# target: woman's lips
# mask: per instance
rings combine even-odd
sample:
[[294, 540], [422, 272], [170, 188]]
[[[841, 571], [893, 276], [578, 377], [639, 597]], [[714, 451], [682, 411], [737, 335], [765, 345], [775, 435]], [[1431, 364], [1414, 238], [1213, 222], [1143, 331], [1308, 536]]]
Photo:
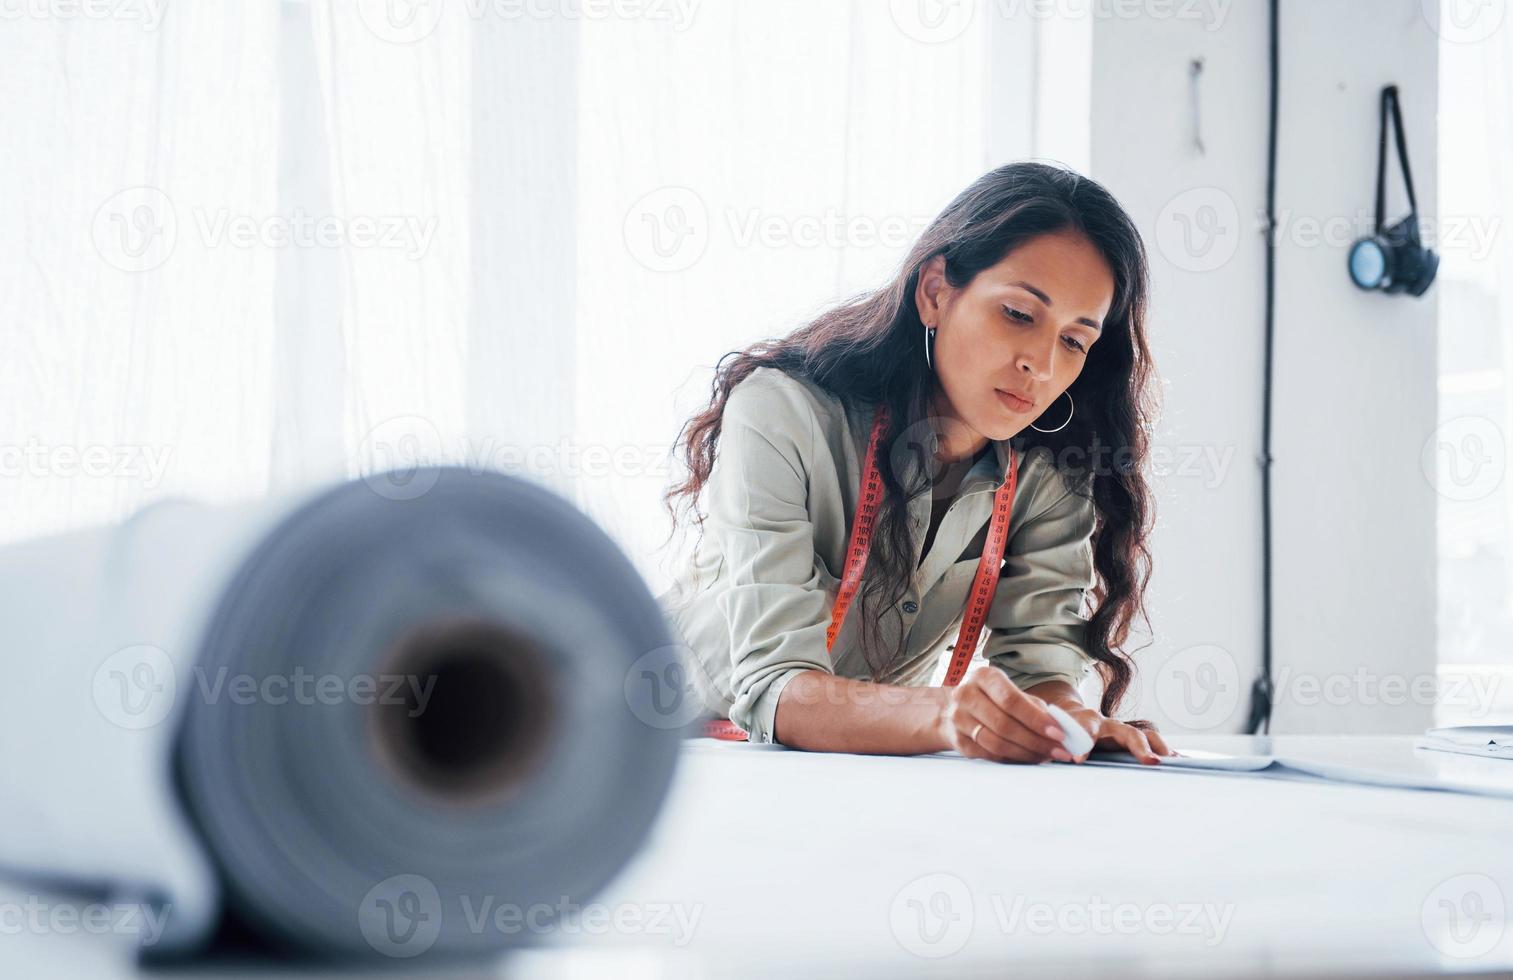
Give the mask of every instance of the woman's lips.
[[1034, 407], [1034, 402], [1014, 394], [998, 389], [994, 389], [1001, 403], [1016, 413], [1026, 413]]

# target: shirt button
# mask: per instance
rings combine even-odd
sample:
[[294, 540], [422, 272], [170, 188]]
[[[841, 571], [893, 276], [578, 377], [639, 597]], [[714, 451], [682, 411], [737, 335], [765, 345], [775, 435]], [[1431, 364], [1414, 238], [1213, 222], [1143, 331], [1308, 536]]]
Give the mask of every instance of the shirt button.
[[918, 611], [918, 605], [914, 600], [904, 601], [902, 608], [905, 612], [912, 615]]

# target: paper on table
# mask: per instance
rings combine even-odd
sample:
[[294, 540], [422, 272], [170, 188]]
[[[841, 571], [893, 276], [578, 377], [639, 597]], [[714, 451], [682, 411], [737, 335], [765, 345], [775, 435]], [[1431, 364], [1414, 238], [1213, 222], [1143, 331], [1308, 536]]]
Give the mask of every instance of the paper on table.
[[1098, 752], [1089, 757], [1086, 765], [1217, 772], [1287, 778], [1321, 779], [1387, 787], [1445, 791], [1513, 798], [1513, 768], [1500, 762], [1439, 753], [1409, 752], [1390, 745], [1369, 749], [1353, 742], [1346, 750], [1334, 746], [1326, 739], [1311, 740], [1308, 750], [1238, 756], [1176, 747], [1185, 757], [1167, 758], [1159, 765], [1144, 765], [1127, 753]]
[[[1288, 743], [1296, 747], [1285, 752], [1225, 753], [1173, 745], [1182, 754], [1153, 765], [1142, 763], [1126, 752], [1093, 752], [1082, 766], [1179, 771], [1194, 774], [1323, 780], [1408, 789], [1437, 790], [1513, 799], [1513, 767], [1501, 761], [1414, 750], [1406, 737], [1383, 743], [1350, 739], [1339, 745], [1335, 737], [1294, 736]], [[970, 761], [954, 751], [908, 757], [917, 760], [941, 760]], [[776, 744], [728, 743], [780, 752], [793, 751]], [[1250, 740], [1266, 746], [1271, 742], [1266, 736], [1253, 736]], [[1075, 764], [1056, 762], [1049, 765], [1068, 766]], [[696, 744], [715, 740], [695, 739]]]
[[1494, 725], [1490, 726], [1456, 726], [1431, 728], [1414, 743], [1420, 748], [1492, 758], [1513, 760], [1513, 725]]
[[[1275, 757], [1263, 755], [1234, 755], [1195, 749], [1181, 749], [1176, 756], [1163, 757], [1160, 765], [1172, 768], [1183, 768], [1234, 771], [1260, 771], [1275, 764]], [[1132, 754], [1121, 752], [1094, 752], [1088, 759], [1089, 764], [1137, 765], [1143, 768], [1150, 768], [1147, 764], [1139, 762]]]

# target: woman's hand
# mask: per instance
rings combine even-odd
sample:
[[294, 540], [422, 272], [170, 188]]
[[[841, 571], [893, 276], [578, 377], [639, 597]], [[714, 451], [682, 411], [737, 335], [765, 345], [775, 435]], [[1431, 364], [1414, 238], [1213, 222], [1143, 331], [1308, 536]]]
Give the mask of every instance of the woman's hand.
[[1068, 763], [1074, 758], [1062, 745], [1064, 734], [1039, 697], [1023, 692], [998, 667], [986, 666], [975, 671], [956, 687], [945, 689], [947, 696], [940, 713], [937, 730], [947, 746], [970, 758], [979, 758], [1002, 762], [1039, 763], [1051, 758]]
[[[1149, 721], [1123, 722], [1103, 716], [1098, 710], [1075, 703], [1065, 703], [1058, 705], [1087, 730], [1094, 739], [1094, 750], [1125, 751], [1144, 764], [1159, 764], [1161, 756], [1174, 754], [1154, 726]], [[1086, 760], [1088, 753], [1084, 753], [1075, 759], [1078, 764]]]

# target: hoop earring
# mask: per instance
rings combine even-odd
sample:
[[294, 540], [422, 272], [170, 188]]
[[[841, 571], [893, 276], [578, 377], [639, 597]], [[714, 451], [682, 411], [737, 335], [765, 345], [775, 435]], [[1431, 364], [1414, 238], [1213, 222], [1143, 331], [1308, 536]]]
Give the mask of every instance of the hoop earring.
[[1051, 433], [1058, 432], [1065, 428], [1071, 421], [1075, 411], [1075, 406], [1069, 391], [1063, 393], [1068, 398], [1069, 404], [1069, 413], [1067, 419], [1059, 426], [1053, 429], [1042, 429], [1032, 423], [1030, 427], [1036, 431], [1044, 433]]
[[933, 327], [926, 327], [926, 332], [925, 351], [927, 362], [927, 367], [933, 372], [932, 350], [937, 328]]

